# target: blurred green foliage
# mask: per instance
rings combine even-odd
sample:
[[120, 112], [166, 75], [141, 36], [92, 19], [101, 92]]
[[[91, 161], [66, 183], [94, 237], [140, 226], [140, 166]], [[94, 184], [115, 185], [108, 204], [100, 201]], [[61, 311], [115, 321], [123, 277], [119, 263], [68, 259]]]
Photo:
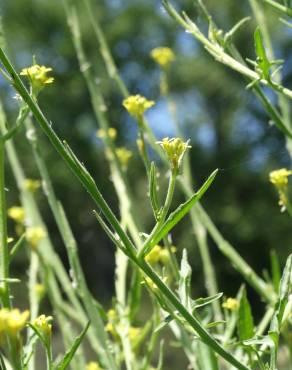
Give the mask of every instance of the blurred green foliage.
[[[140, 93], [158, 102], [148, 115], [149, 123], [160, 138], [174, 135], [174, 127], [164, 100], [159, 94], [159, 71], [149, 55], [152, 48], [163, 45], [173, 48], [177, 57], [170, 74], [171, 93], [177, 104], [180, 124], [186, 138], [191, 138], [191, 156], [192, 170], [199, 185], [216, 166], [221, 169], [216, 181], [202, 202], [223, 234], [258, 272], [269, 267], [269, 251], [274, 247], [283, 262], [291, 248], [292, 231], [289, 216], [280, 213], [276, 192], [268, 181], [268, 173], [274, 169], [291, 165], [282, 134], [269, 124], [267, 117], [250, 91], [245, 90], [243, 80], [233, 72], [213, 61], [199, 45], [170, 19], [157, 1], [121, 0], [92, 1], [95, 15], [101, 23], [122, 76], [131, 93]], [[102, 142], [94, 136], [99, 125], [94, 119], [89, 96], [78, 66], [61, 1], [15, 0], [0, 3], [7, 49], [19, 69], [30, 65], [34, 54], [38, 63], [53, 67], [55, 83], [40, 94], [40, 103], [59, 135], [67, 140], [94, 176], [105, 197], [118, 213], [117, 204], [103, 152]], [[43, 136], [43, 148], [58, 195], [64, 205], [79, 243], [80, 256], [90, 286], [100, 299], [106, 300], [111, 297], [114, 270], [113, 249], [92, 215], [92, 203]], [[80, 8], [85, 46], [104, 93], [111, 125], [118, 129], [118, 141], [135, 151], [136, 127], [121, 105], [122, 98], [113, 83], [107, 77], [101, 56], [86, 14], [80, 2]], [[153, 224], [143, 166], [136, 153], [130, 163], [129, 174], [133, 191], [140, 206], [145, 230]], [[205, 2], [219, 25], [226, 31], [241, 18], [251, 14], [248, 2], [222, 1], [209, 0]], [[190, 234], [189, 221], [183, 221], [173, 238], [179, 252], [184, 245], [189, 249], [197, 295], [203, 291], [201, 265], [194, 238]], [[273, 28], [272, 36], [277, 57], [286, 58], [284, 73], [284, 85], [291, 85], [292, 73], [288, 61], [291, 48], [291, 32], [274, 19], [278, 15], [273, 12], [267, 17]], [[216, 263], [220, 290], [234, 296], [241, 280], [210, 240], [212, 258]], [[235, 43], [245, 57], [254, 58], [253, 33], [256, 23], [251, 19], [236, 36]], [[16, 144], [29, 177], [38, 177], [28, 142], [15, 138]], [[43, 195], [38, 193], [39, 203], [60, 255], [65, 255], [55, 224]], [[2, 78], [0, 93], [6, 104], [9, 120], [15, 119], [18, 104], [12, 99], [13, 93]], [[18, 203], [16, 185], [7, 165], [8, 206]], [[192, 17], [198, 17], [198, 11], [191, 0], [177, 1]], [[20, 256], [17, 263], [18, 273], [24, 272], [26, 268]], [[178, 190], [176, 197], [183, 199]]]

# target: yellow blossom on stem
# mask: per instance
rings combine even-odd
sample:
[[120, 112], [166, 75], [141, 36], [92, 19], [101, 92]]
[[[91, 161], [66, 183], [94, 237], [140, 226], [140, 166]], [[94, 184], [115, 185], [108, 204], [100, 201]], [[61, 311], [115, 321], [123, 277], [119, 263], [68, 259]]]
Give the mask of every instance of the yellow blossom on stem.
[[118, 158], [118, 159], [123, 167], [126, 168], [130, 159], [132, 156], [133, 155], [131, 151], [123, 147], [120, 147], [116, 149], [116, 154]]
[[[145, 278], [144, 276], [144, 280], [147, 285], [151, 290], [156, 291], [158, 290], [158, 288], [156, 284], [152, 281], [150, 277], [146, 276]], [[163, 277], [162, 280], [165, 284], [167, 281], [167, 277]]]
[[140, 336], [141, 332], [141, 328], [131, 326], [129, 329], [129, 334], [128, 332], [129, 338], [129, 339], [131, 342], [135, 342]]
[[18, 223], [23, 224], [25, 217], [25, 212], [23, 208], [24, 207], [14, 206], [10, 208], [9, 208], [7, 212], [8, 217], [9, 217], [14, 220], [14, 221]]
[[20, 75], [26, 76], [29, 80], [33, 89], [36, 92], [40, 91], [45, 85], [53, 83], [54, 79], [53, 77], [48, 76], [48, 72], [52, 72], [52, 68], [38, 65], [39, 64], [35, 64], [32, 66], [21, 70]]
[[270, 182], [275, 186], [278, 191], [279, 197], [279, 204], [281, 207], [281, 212], [285, 211], [286, 207], [287, 206], [289, 201], [288, 196], [288, 177], [292, 175], [292, 171], [285, 168], [284, 168], [277, 170], [273, 171], [269, 174]]
[[35, 283], [34, 289], [36, 294], [39, 301], [44, 297], [46, 290], [45, 291], [45, 286], [43, 284], [37, 283], [36, 285]]
[[30, 179], [25, 179], [24, 182], [24, 188], [29, 191], [34, 192], [38, 189], [39, 189], [41, 185], [41, 181], [40, 180]]
[[167, 47], [157, 47], [152, 50], [150, 54], [153, 60], [163, 68], [167, 68], [175, 59], [175, 56], [171, 48]]
[[229, 297], [222, 305], [222, 307], [228, 310], [232, 311], [236, 311], [239, 307], [239, 303], [237, 299]]
[[30, 311], [26, 310], [22, 312], [21, 313], [19, 309], [15, 309], [9, 310], [3, 307], [0, 311], [0, 334], [6, 333], [7, 334], [14, 337], [24, 328], [27, 322], [29, 316], [29, 312]]
[[31, 227], [27, 228], [25, 235], [26, 235], [26, 239], [33, 249], [36, 249], [40, 241], [44, 239], [47, 235], [46, 232], [43, 227], [39, 226], [35, 227]]
[[109, 309], [107, 313], [107, 317], [109, 321], [115, 321], [119, 318], [118, 317], [117, 313], [115, 309]]
[[129, 113], [131, 115], [137, 119], [140, 120], [145, 112], [147, 110], [152, 107], [155, 103], [154, 101], [147, 100], [146, 98], [140, 95], [132, 95], [134, 96], [130, 96], [123, 101], [123, 105]]
[[157, 142], [163, 149], [166, 154], [171, 165], [172, 170], [177, 170], [180, 166], [182, 160], [185, 153], [188, 148], [192, 147], [188, 145], [189, 141], [185, 142], [182, 139], [178, 138], [173, 138], [169, 139], [168, 137], [162, 140]]
[[[168, 263], [170, 256], [168, 249], [164, 248], [156, 244], [146, 256], [145, 258], [146, 262], [152, 265], [153, 265], [160, 262], [164, 264]], [[176, 252], [176, 249], [173, 245], [170, 249], [171, 254]]]
[[93, 361], [89, 362], [86, 366], [86, 370], [103, 370], [99, 365], [97, 362], [94, 362]]
[[145, 258], [146, 262], [153, 265], [159, 262], [160, 260], [161, 255], [162, 247], [158, 245], [155, 245], [148, 254], [147, 254]]
[[292, 171], [285, 168], [284, 168], [270, 172], [269, 176], [270, 178], [270, 182], [275, 185], [275, 187], [279, 189], [280, 188], [286, 187], [288, 184], [288, 177], [292, 175]]
[[50, 337], [51, 335], [52, 327], [51, 323], [53, 319], [53, 317], [51, 316], [46, 316], [43, 314], [41, 315], [32, 321], [32, 325], [35, 326], [38, 331], [42, 333], [44, 337]]
[[[110, 127], [107, 132], [109, 138], [113, 140], [115, 140], [117, 136], [117, 130], [114, 128]], [[96, 136], [99, 138], [104, 139], [106, 137], [106, 133], [105, 130], [101, 129], [99, 129], [98, 131], [97, 129]]]

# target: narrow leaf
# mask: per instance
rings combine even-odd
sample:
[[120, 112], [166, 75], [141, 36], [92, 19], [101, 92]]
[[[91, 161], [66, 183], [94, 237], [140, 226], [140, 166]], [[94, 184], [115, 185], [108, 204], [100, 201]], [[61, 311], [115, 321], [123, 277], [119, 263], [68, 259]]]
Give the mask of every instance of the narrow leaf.
[[241, 300], [240, 301], [240, 305], [238, 313], [239, 317], [238, 318], [238, 332], [239, 338], [241, 341], [249, 339], [253, 337], [254, 333], [254, 326], [252, 314], [251, 309], [249, 302], [247, 298], [246, 290], [244, 287], [242, 294]]
[[74, 355], [81, 343], [90, 325], [90, 322], [88, 322], [86, 326], [80, 334], [81, 335], [77, 336], [73, 343], [71, 347], [66, 353], [64, 357], [61, 362], [57, 365], [56, 370], [63, 370], [67, 368], [72, 360]]
[[175, 211], [170, 214], [168, 218], [163, 225], [150, 242], [149, 246], [145, 252], [145, 256], [149, 251], [149, 249], [160, 242], [160, 240], [164, 238], [173, 228], [190, 210], [201, 198], [208, 189], [213, 182], [217, 174], [218, 170], [217, 168], [208, 178], [199, 190], [199, 191], [194, 194], [191, 198], [184, 203], [179, 206]]
[[151, 162], [150, 172], [149, 187], [149, 194], [152, 207], [155, 216], [156, 216], [159, 210], [159, 206], [157, 192], [156, 169], [154, 162]]
[[203, 298], [199, 298], [193, 301], [192, 304], [192, 309], [196, 309], [200, 307], [202, 307], [211, 303], [216, 300], [220, 299], [223, 295], [223, 293], [221, 292], [214, 295], [207, 297]]
[[172, 315], [168, 315], [159, 325], [155, 328], [154, 333], [158, 333], [160, 331], [170, 323], [173, 319]]
[[272, 250], [270, 254], [271, 268], [272, 279], [275, 292], [278, 292], [281, 276], [280, 264], [279, 260], [278, 255], [275, 250]]
[[7, 368], [5, 364], [5, 362], [3, 358], [1, 352], [0, 355], [0, 369], [3, 370], [7, 370]]

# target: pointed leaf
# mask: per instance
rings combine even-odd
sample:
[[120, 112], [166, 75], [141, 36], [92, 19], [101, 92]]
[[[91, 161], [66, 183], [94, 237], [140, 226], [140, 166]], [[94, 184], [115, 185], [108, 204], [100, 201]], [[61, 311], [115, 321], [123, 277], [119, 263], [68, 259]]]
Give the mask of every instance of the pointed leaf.
[[188, 262], [186, 248], [185, 250], [184, 248], [181, 262], [180, 275], [179, 286], [178, 290], [178, 294], [182, 303], [185, 307], [189, 307], [190, 297], [190, 287], [192, 270]]
[[149, 185], [149, 194], [152, 207], [153, 211], [155, 215], [156, 216], [159, 210], [159, 206], [157, 192], [157, 180], [156, 176], [157, 176], [156, 172], [156, 168], [154, 162], [151, 162], [150, 172]]
[[170, 214], [168, 218], [150, 242], [149, 246], [145, 252], [145, 256], [149, 251], [149, 249], [160, 242], [160, 240], [164, 238], [173, 228], [190, 210], [201, 198], [208, 189], [214, 180], [217, 174], [218, 170], [217, 168], [208, 178], [199, 190], [199, 191], [194, 194], [191, 198], [184, 203], [179, 206], [175, 211]]
[[203, 298], [199, 298], [193, 301], [192, 304], [192, 309], [196, 309], [200, 307], [202, 307], [211, 303], [216, 300], [220, 299], [223, 295], [223, 293], [221, 292], [216, 294], [215, 295]]
[[249, 302], [247, 298], [246, 290], [244, 287], [242, 294], [241, 300], [240, 301], [240, 305], [238, 313], [238, 332], [239, 338], [241, 341], [249, 339], [253, 337], [254, 333], [254, 326], [252, 314], [251, 309]]
[[86, 326], [79, 336], [77, 336], [73, 343], [71, 347], [66, 353], [64, 357], [60, 363], [54, 368], [57, 370], [63, 370], [67, 368], [72, 360], [74, 355], [81, 343], [90, 325], [90, 322], [88, 322]]
[[158, 333], [160, 331], [170, 323], [173, 319], [174, 318], [170, 315], [169, 315], [167, 316], [166, 316], [164, 320], [155, 328], [154, 333]]
[[279, 260], [278, 255], [275, 250], [272, 250], [270, 254], [271, 267], [272, 279], [275, 292], [278, 292], [281, 276], [280, 264]]
[[3, 358], [1, 352], [0, 355], [0, 369], [3, 370], [7, 370], [7, 368], [5, 364], [5, 362]]

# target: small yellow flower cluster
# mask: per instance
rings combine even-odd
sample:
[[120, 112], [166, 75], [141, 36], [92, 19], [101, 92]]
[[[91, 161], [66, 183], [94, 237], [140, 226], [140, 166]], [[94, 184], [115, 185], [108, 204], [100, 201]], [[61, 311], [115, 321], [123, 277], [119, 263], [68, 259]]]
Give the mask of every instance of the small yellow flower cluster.
[[236, 311], [239, 307], [239, 303], [237, 299], [229, 297], [222, 305], [222, 307], [228, 310], [232, 311]]
[[30, 245], [31, 245], [32, 249], [36, 249], [40, 241], [44, 239], [47, 235], [47, 234], [43, 227], [39, 226], [35, 226], [37, 227], [30, 227], [26, 229], [26, 234], [25, 232], [26, 238], [26, 239]]
[[0, 309], [0, 335], [5, 334], [7, 334], [15, 337], [25, 326], [27, 322], [29, 315], [29, 311], [27, 310], [22, 312], [21, 313], [19, 309], [15, 309], [9, 310], [5, 308], [1, 308], [3, 309]]
[[[146, 256], [145, 258], [146, 262], [152, 265], [156, 264], [160, 262], [163, 264], [167, 264], [170, 258], [170, 256], [169, 251], [165, 248], [160, 247], [162, 246], [156, 245], [152, 248], [152, 249]], [[172, 254], [176, 252], [176, 247], [172, 246], [170, 250], [171, 250]]]
[[[156, 291], [158, 290], [158, 288], [156, 284], [147, 276], [143, 278], [145, 279], [144, 280], [147, 285], [151, 290]], [[162, 280], [165, 283], [167, 283], [167, 277], [163, 277]]]
[[145, 112], [147, 110], [152, 107], [155, 103], [154, 101], [150, 101], [148, 100], [144, 97], [140, 95], [132, 95], [134, 96], [130, 96], [123, 101], [123, 106], [125, 107], [129, 114], [136, 118], [136, 119], [140, 120]]
[[273, 171], [269, 174], [270, 182], [275, 186], [278, 191], [279, 197], [279, 204], [281, 207], [281, 211], [284, 212], [288, 203], [288, 177], [292, 175], [292, 171], [285, 168], [284, 168], [277, 170]]
[[135, 342], [140, 336], [141, 334], [141, 328], [132, 326], [129, 329], [128, 336], [129, 334], [129, 339], [131, 343]]
[[167, 68], [175, 59], [175, 56], [171, 48], [167, 47], [157, 47], [152, 50], [150, 54], [153, 60], [163, 68]]
[[[117, 130], [115, 128], [111, 127], [110, 127], [107, 132], [108, 137], [113, 140], [115, 140], [117, 136]], [[101, 129], [99, 129], [98, 131], [97, 129], [96, 135], [98, 138], [103, 139], [106, 137], [106, 133], [105, 130]]]
[[43, 314], [41, 315], [32, 321], [32, 325], [36, 327], [41, 334], [45, 337], [50, 337], [51, 335], [52, 327], [51, 323], [53, 319], [53, 317], [51, 316], [46, 316]]
[[9, 208], [7, 212], [8, 217], [9, 217], [16, 222], [20, 224], [23, 224], [25, 219], [25, 212], [23, 208], [18, 206], [14, 206], [10, 208]]
[[45, 287], [43, 284], [37, 283], [36, 285], [35, 283], [34, 289], [37, 297], [40, 302], [44, 296], [46, 292]]
[[116, 154], [120, 163], [121, 163], [122, 167], [126, 168], [130, 159], [132, 156], [133, 155], [131, 151], [124, 147], [120, 147], [116, 149]]
[[42, 89], [45, 85], [53, 83], [54, 79], [55, 78], [51, 77], [47, 76], [48, 72], [52, 71], [52, 68], [50, 68], [36, 64], [32, 66], [21, 70], [20, 75], [26, 76], [29, 80], [33, 89], [37, 92], [38, 91]]
[[180, 166], [180, 164], [185, 153], [188, 148], [192, 147], [188, 145], [189, 141], [185, 142], [184, 142], [179, 138], [165, 138], [161, 141], [158, 141], [157, 144], [161, 145], [161, 146], [166, 154], [173, 170], [177, 170]]
[[93, 361], [89, 362], [86, 366], [86, 370], [103, 370], [99, 365], [97, 362], [94, 362]]
[[28, 178], [24, 180], [24, 189], [25, 189], [29, 191], [34, 192], [38, 189], [39, 189], [41, 185], [41, 181], [40, 180], [30, 179], [28, 179]]
[[111, 309], [107, 312], [107, 316], [108, 322], [106, 326], [105, 325], [105, 330], [110, 333], [113, 337], [113, 338], [118, 339], [118, 336], [119, 338], [116, 328], [117, 323], [118, 325], [118, 317], [117, 313], [115, 309]]

